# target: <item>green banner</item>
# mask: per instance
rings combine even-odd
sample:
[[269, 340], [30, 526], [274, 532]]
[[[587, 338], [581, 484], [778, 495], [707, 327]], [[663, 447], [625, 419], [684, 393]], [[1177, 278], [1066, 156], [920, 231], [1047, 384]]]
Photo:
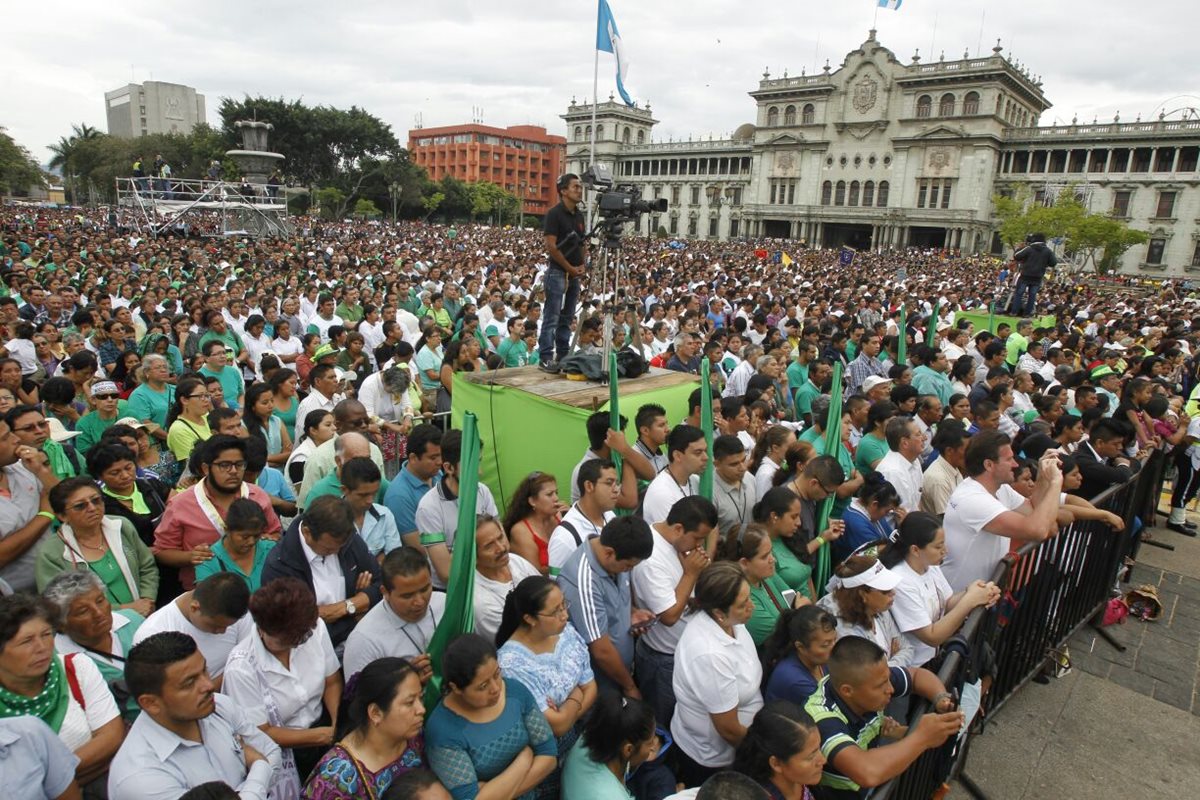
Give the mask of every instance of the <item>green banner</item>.
[[[838, 359], [834, 366], [831, 385], [829, 413], [823, 433], [825, 454], [836, 458], [841, 447], [842, 409], [842, 399], [841, 382], [843, 370], [842, 362]], [[817, 564], [814, 573], [814, 589], [818, 596], [824, 593], [824, 588], [828, 582], [832, 568], [829, 543], [823, 543], [817, 554]], [[830, 494], [822, 503], [819, 510], [814, 535], [818, 535], [827, 529], [836, 499], [836, 494]]]
[[714, 429], [712, 399], [710, 376], [710, 360], [706, 355], [701, 362], [700, 376], [701, 380], [701, 426], [705, 435], [708, 457], [706, 468], [700, 477], [699, 486], [699, 492], [705, 499], [712, 500], [714, 471], [713, 454]]

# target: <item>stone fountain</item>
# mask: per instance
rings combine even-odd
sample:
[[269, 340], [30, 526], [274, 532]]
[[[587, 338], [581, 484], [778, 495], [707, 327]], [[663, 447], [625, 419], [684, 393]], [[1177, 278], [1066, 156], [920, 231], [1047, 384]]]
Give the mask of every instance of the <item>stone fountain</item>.
[[242, 138], [242, 148], [225, 151], [225, 155], [235, 163], [243, 177], [252, 184], [264, 185], [271, 174], [279, 167], [285, 156], [268, 150], [268, 136], [273, 127], [270, 123], [253, 120], [243, 120], [234, 122], [234, 127], [240, 130]]

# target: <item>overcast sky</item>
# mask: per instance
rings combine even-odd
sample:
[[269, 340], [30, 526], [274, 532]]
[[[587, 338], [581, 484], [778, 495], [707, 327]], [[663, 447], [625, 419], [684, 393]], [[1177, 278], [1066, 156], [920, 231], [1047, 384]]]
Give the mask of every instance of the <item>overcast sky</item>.
[[[560, 116], [573, 96], [581, 102], [592, 94], [596, 9], [595, 0], [390, 0], [359, 0], [350, 3], [225, 0], [56, 0], [9, 6], [0, 69], [9, 77], [1, 91], [3, 126], [41, 161], [49, 157], [46, 147], [81, 121], [106, 131], [103, 94], [131, 81], [158, 80], [191, 85], [206, 96], [210, 124], [222, 96], [263, 95], [345, 107], [357, 104], [389, 123], [403, 143], [418, 114], [426, 127], [469, 122], [477, 105], [487, 125], [542, 124], [555, 133], [566, 133]], [[1123, 0], [904, 0], [902, 11], [878, 10], [878, 39], [906, 64], [918, 47], [923, 60], [990, 52], [999, 36], [1006, 52], [1041, 76], [1052, 106], [1041, 122], [1109, 119], [1119, 110], [1123, 121], [1200, 103], [1200, 66], [1189, 47], [1196, 7], [1194, 0], [1155, 0], [1146, 6]], [[639, 104], [649, 100], [659, 121], [654, 138], [724, 135], [755, 117], [750, 91], [768, 66], [773, 76], [819, 71], [827, 58], [835, 70], [846, 53], [863, 41], [875, 15], [875, 0], [609, 0], [632, 65], [627, 86]], [[600, 96], [614, 90], [612, 55], [600, 54]]]

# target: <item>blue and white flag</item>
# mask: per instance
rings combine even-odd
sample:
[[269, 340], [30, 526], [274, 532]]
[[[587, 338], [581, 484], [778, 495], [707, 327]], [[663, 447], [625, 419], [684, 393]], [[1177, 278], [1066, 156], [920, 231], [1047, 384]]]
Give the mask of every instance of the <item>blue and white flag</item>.
[[621, 38], [618, 29], [607, 0], [598, 0], [597, 50], [614, 54], [617, 63], [616, 76], [617, 89], [623, 101], [630, 107], [635, 105], [624, 86], [624, 79], [628, 73], [629, 64], [623, 53]]
[[902, 4], [903, 0], [878, 0], [878, 7], [882, 8], [886, 8], [894, 10], [899, 10]]

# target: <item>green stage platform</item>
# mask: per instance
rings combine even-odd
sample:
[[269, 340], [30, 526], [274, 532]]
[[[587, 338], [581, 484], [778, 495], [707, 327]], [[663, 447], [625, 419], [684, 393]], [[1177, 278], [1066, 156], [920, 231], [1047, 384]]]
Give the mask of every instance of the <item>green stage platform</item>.
[[[475, 413], [483, 446], [480, 460], [481, 478], [491, 490], [502, 513], [520, 481], [533, 471], [550, 472], [558, 477], [560, 499], [570, 502], [570, 475], [588, 447], [585, 421], [595, 411], [608, 409], [609, 391], [608, 385], [568, 380], [542, 372], [532, 366], [481, 373], [459, 373], [455, 375], [451, 416], [453, 427], [461, 428], [464, 411]], [[632, 443], [636, 438], [633, 420], [639, 407], [650, 402], [665, 407], [672, 426], [686, 417], [688, 397], [700, 383], [696, 376], [654, 368], [648, 375], [619, 382], [620, 412], [630, 420], [625, 433]]]
[[[1015, 332], [1017, 322], [1021, 317], [997, 314], [992, 318], [992, 327], [989, 329], [989, 313], [985, 310], [980, 311], [961, 311], [956, 314], [956, 319], [968, 319], [973, 323], [976, 331], [989, 330], [994, 333], [995, 327], [1003, 323], [1008, 323]], [[1054, 327], [1057, 321], [1054, 315], [1047, 315], [1031, 318], [1035, 327]]]

